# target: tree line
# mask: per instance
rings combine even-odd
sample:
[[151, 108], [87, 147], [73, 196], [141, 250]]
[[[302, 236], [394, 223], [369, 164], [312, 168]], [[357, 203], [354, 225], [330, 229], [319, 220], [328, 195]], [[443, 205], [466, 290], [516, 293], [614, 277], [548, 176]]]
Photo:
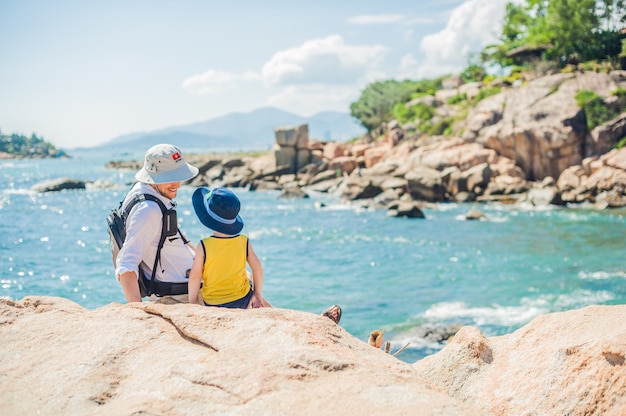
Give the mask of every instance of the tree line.
[[30, 157], [49, 157], [60, 156], [61, 152], [55, 148], [55, 146], [33, 133], [30, 137], [18, 134], [2, 134], [0, 131], [0, 152], [2, 152], [17, 156]]

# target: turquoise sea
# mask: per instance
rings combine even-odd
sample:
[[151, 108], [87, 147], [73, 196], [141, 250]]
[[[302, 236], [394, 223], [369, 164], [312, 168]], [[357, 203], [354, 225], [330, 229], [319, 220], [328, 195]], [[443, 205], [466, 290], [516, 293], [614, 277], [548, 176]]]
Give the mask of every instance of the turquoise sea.
[[[299, 200], [280, 200], [277, 192], [251, 192], [235, 189], [241, 200], [245, 229], [262, 261], [265, 270], [264, 295], [274, 306], [318, 313], [334, 302], [343, 308], [342, 327], [365, 342], [373, 329], [383, 329], [393, 352], [410, 342], [398, 358], [411, 363], [442, 348], [442, 344], [424, 341], [415, 330], [425, 324], [466, 324], [479, 327], [487, 337], [510, 333], [540, 314], [578, 308], [593, 304], [618, 304], [626, 302], [626, 210], [597, 211], [588, 206], [567, 208], [469, 204], [438, 204], [424, 209], [426, 220], [388, 218], [385, 211], [376, 211], [345, 205], [322, 194]], [[132, 183], [134, 172], [105, 169], [105, 162], [123, 157], [86, 151], [69, 151], [73, 158], [40, 160], [0, 160], [0, 297], [18, 300], [30, 295], [62, 296], [91, 309], [113, 302], [125, 302], [122, 291], [114, 276], [105, 219], [111, 208], [116, 207]], [[67, 177], [91, 181], [103, 179], [120, 185], [112, 189], [93, 188], [49, 193], [33, 193], [29, 187], [45, 179]], [[208, 233], [194, 215], [190, 200], [193, 187], [182, 187], [178, 196], [178, 216], [182, 229], [195, 242]], [[471, 209], [478, 209], [488, 217], [488, 221], [465, 221], [461, 218]]]

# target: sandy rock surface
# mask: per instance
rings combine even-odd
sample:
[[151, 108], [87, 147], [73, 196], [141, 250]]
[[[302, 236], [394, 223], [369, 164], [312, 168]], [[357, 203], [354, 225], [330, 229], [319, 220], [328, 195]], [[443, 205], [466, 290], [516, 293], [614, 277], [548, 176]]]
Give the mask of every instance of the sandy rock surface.
[[185, 304], [146, 303], [122, 305], [114, 303], [94, 310], [88, 310], [65, 299], [53, 297], [27, 297], [20, 301], [0, 300], [0, 415], [128, 415], [135, 414], [158, 415], [430, 415], [476, 415], [476, 411], [420, 377], [413, 367], [355, 338], [327, 318], [304, 312], [280, 309], [228, 310]]

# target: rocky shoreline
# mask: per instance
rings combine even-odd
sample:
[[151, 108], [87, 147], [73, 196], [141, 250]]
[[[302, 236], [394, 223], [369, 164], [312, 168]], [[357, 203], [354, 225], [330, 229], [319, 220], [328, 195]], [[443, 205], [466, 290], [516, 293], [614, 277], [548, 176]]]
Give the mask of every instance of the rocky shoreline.
[[277, 308], [233, 310], [176, 303], [165, 298], [156, 303], [110, 304], [90, 311], [68, 300], [56, 297], [27, 297], [19, 301], [0, 299], [0, 413], [4, 415], [47, 414], [134, 415], [138, 414], [319, 415], [520, 415], [524, 414], [620, 416], [626, 412], [626, 305], [590, 306], [581, 309], [542, 315], [509, 335], [485, 338], [476, 327], [464, 326], [441, 351], [409, 365], [355, 337], [325, 317], [305, 312]]
[[[377, 131], [348, 143], [327, 142], [308, 139], [308, 126], [280, 126], [275, 129], [276, 142], [272, 151], [256, 156], [216, 155], [188, 155], [188, 160], [200, 168], [200, 174], [190, 183], [195, 186], [245, 187], [250, 190], [279, 190], [284, 198], [305, 197], [312, 192], [327, 193], [348, 203], [387, 210], [390, 216], [423, 217], [420, 208], [430, 202], [470, 202], [525, 203], [537, 206], [543, 205], [592, 204], [597, 208], [626, 208], [626, 147], [613, 148], [626, 134], [626, 112], [588, 131], [585, 126], [585, 112], [576, 104], [575, 94], [582, 89], [592, 90], [602, 98], [607, 106], [615, 103], [613, 92], [626, 87], [626, 71], [614, 71], [608, 74], [588, 73], [557, 74], [532, 80], [523, 86], [502, 88], [502, 92], [481, 101], [469, 111], [457, 136], [426, 136], [417, 131], [413, 124], [401, 125], [395, 121], [382, 125]], [[451, 96], [477, 96], [482, 86], [474, 82], [418, 99], [434, 107], [441, 117], [461, 110], [448, 103]], [[139, 169], [141, 162], [109, 162], [109, 167]]]
[[[277, 166], [273, 153], [257, 156], [211, 155], [188, 155], [187, 159], [200, 168], [200, 175], [189, 183], [194, 186], [210, 186], [242, 187], [252, 191], [278, 190], [281, 198], [306, 198], [310, 192], [330, 194], [346, 203], [386, 210], [390, 216], [424, 217], [421, 211], [426, 203], [443, 202], [471, 202], [517, 204], [526, 203], [535, 206], [553, 205], [590, 204], [597, 209], [626, 207], [626, 148], [587, 158], [581, 164], [566, 168], [556, 181], [551, 176], [535, 182], [526, 180], [523, 171], [510, 159], [498, 155], [494, 150], [457, 138], [436, 141], [418, 146], [415, 141], [407, 141], [395, 147], [373, 144], [367, 145], [312, 142], [311, 148], [319, 148], [322, 155], [321, 162], [308, 164], [295, 173], [289, 166]], [[111, 168], [137, 170], [141, 167], [141, 161], [119, 162], [112, 161], [107, 166]], [[368, 160], [372, 156], [368, 149], [378, 154], [378, 160]]]

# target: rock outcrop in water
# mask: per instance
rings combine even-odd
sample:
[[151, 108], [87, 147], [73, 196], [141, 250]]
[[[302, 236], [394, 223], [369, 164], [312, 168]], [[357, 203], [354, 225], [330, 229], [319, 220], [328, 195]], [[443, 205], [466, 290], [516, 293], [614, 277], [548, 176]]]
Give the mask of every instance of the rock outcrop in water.
[[64, 190], [77, 189], [86, 189], [86, 182], [80, 180], [74, 179], [67, 177], [62, 177], [60, 178], [45, 180], [40, 182], [32, 186], [31, 189], [36, 192], [55, 192]]
[[134, 414], [323, 415], [509, 415], [534, 414], [618, 416], [626, 412], [626, 306], [597, 306], [541, 316], [513, 334], [485, 339], [475, 327], [464, 327], [442, 351], [410, 365], [355, 338], [328, 319], [310, 313], [280, 309], [232, 310], [163, 303], [112, 304], [90, 311], [66, 299], [49, 297], [27, 297], [20, 301], [0, 299], [0, 409], [1, 415], [52, 414], [129, 415]]

